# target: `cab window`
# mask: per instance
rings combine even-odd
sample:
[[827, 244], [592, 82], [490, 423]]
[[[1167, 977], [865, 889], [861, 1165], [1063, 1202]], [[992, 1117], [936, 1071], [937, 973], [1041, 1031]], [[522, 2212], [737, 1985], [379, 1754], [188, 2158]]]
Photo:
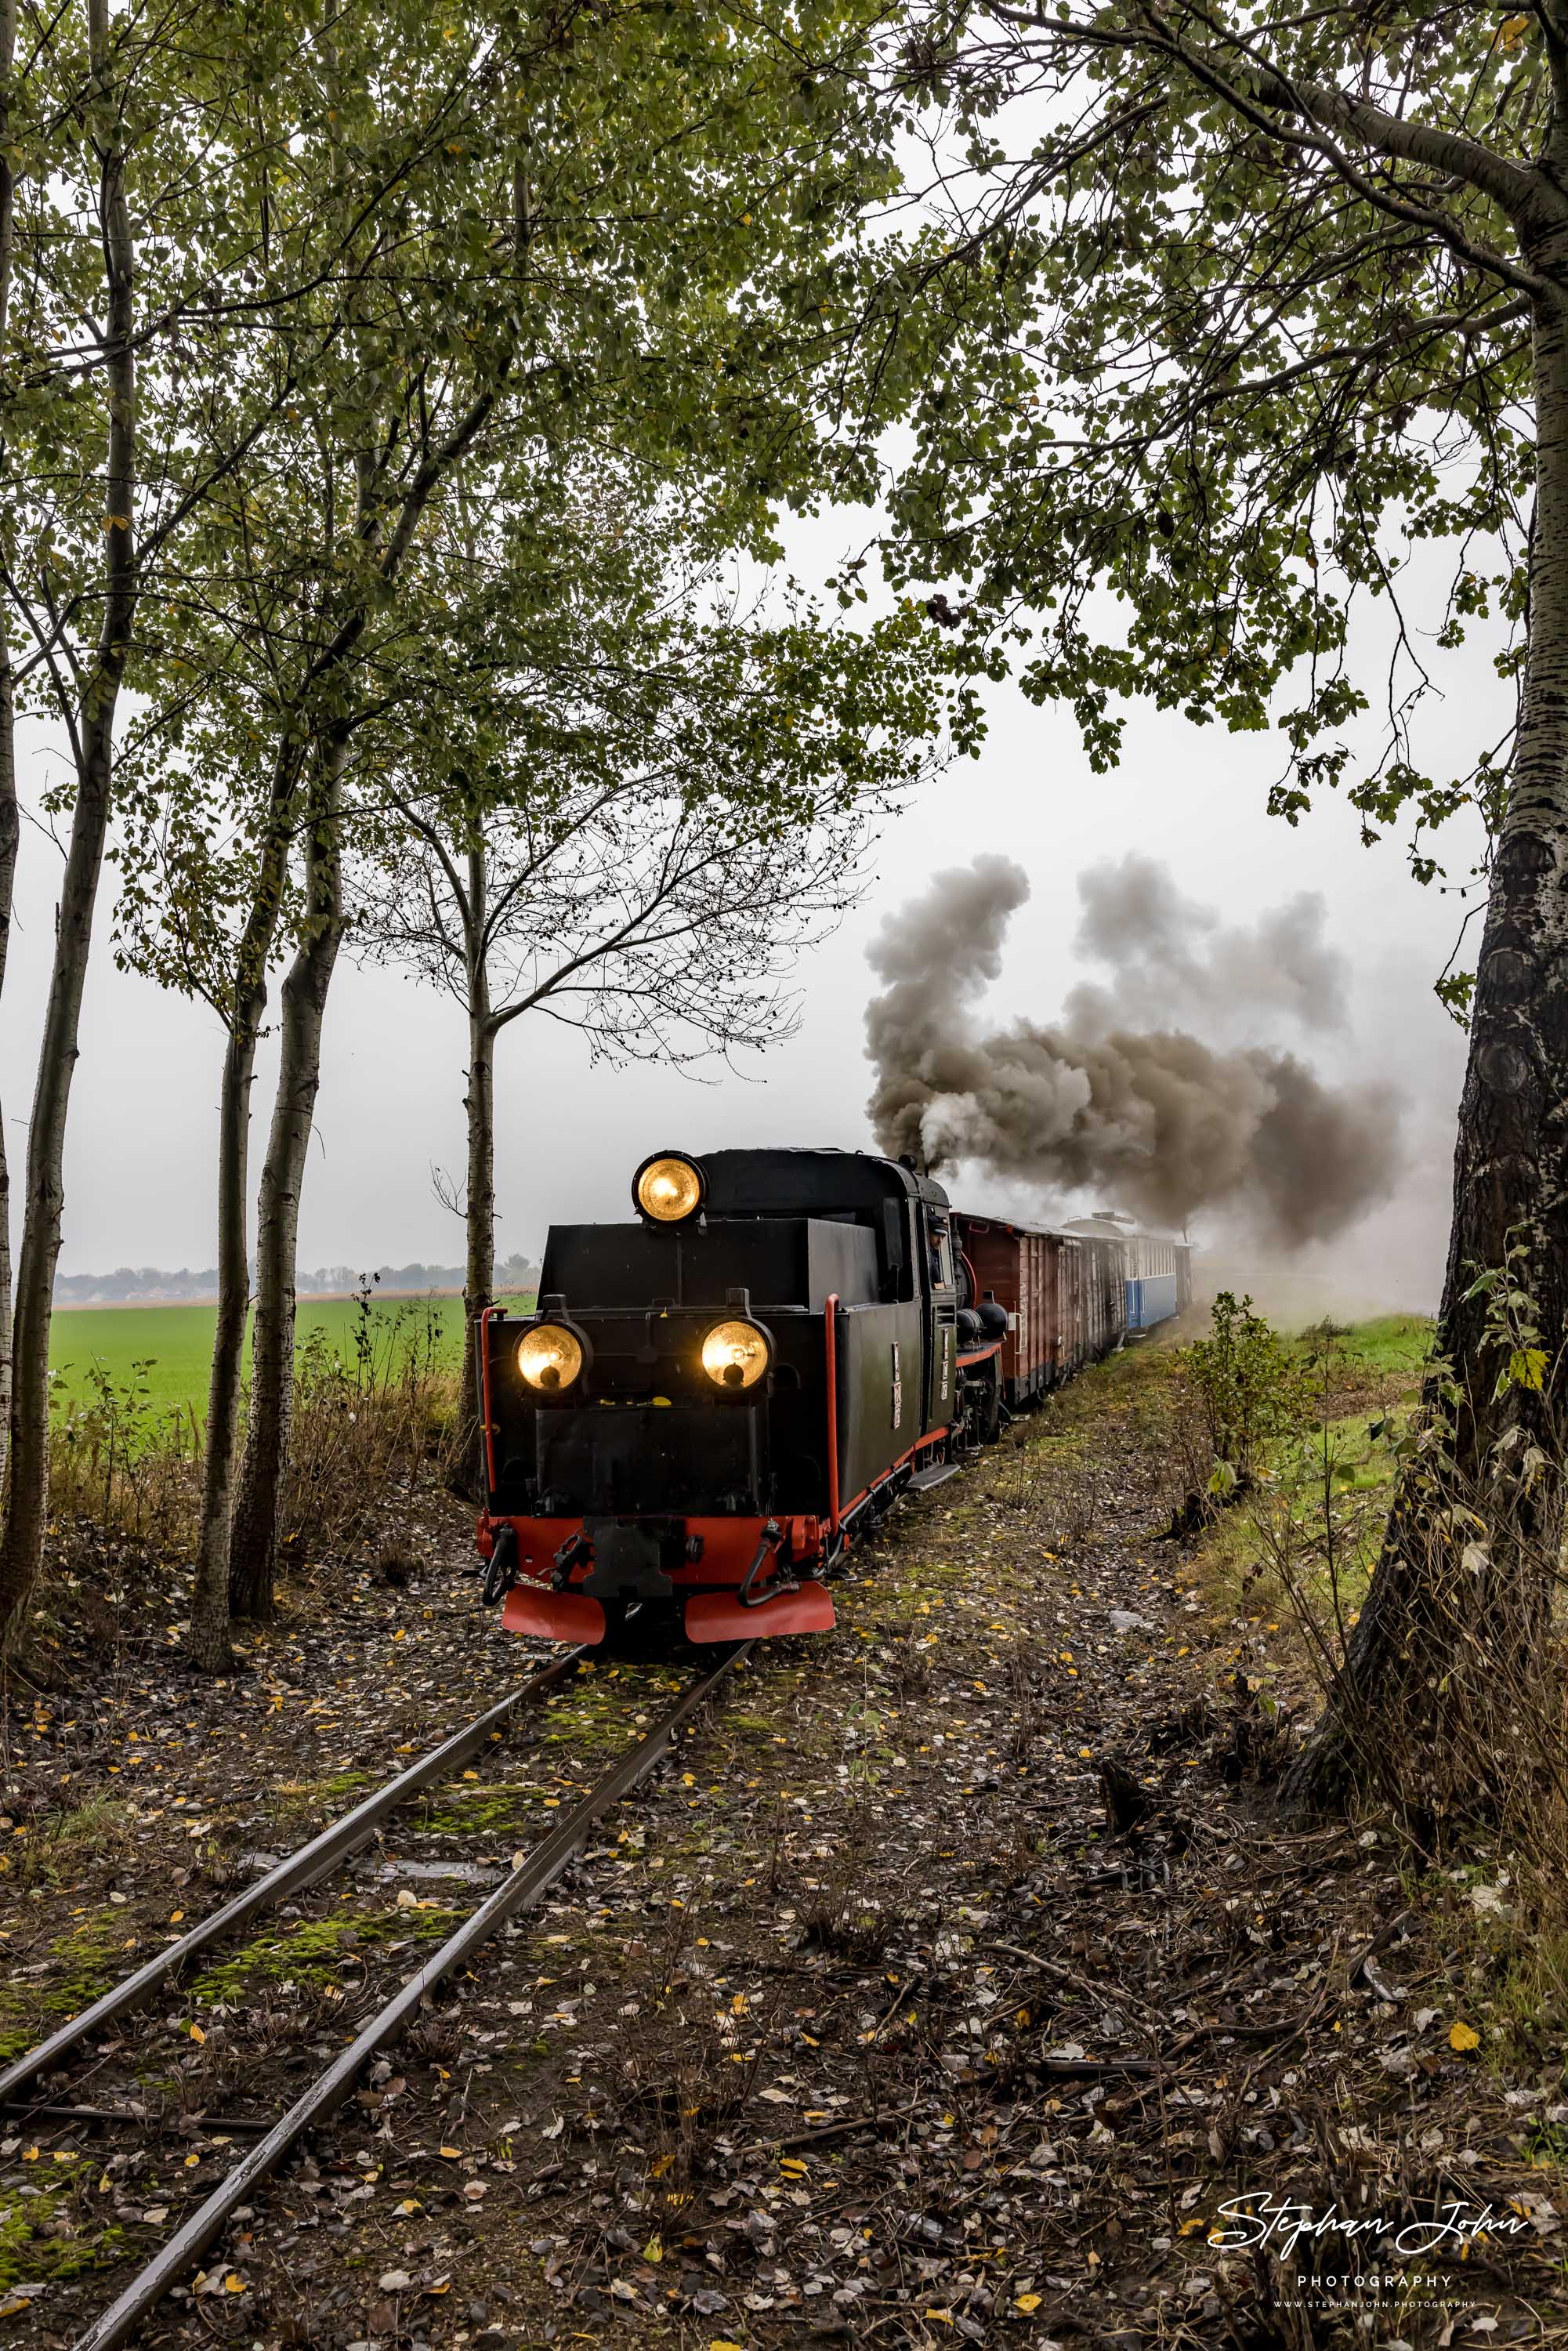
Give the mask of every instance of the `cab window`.
[[928, 1226], [928, 1258], [932, 1289], [952, 1289], [955, 1285], [951, 1235], [946, 1222], [933, 1218]]

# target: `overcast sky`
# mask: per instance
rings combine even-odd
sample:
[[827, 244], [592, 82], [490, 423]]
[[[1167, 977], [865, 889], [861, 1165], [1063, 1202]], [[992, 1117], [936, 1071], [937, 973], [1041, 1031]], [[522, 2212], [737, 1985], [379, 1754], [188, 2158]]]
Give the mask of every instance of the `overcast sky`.
[[[1177, 715], [1134, 709], [1119, 772], [1092, 776], [1070, 718], [989, 688], [990, 734], [983, 754], [929, 784], [880, 838], [864, 901], [834, 937], [800, 967], [804, 1015], [798, 1033], [737, 1074], [719, 1068], [705, 1082], [655, 1068], [593, 1068], [579, 1038], [540, 1015], [523, 1019], [500, 1040], [497, 1088], [498, 1249], [538, 1253], [550, 1219], [623, 1216], [632, 1168], [653, 1147], [776, 1143], [868, 1146], [862, 1011], [874, 985], [863, 951], [879, 921], [942, 869], [993, 850], [1017, 859], [1031, 878], [1031, 900], [1015, 918], [987, 1019], [1052, 1019], [1075, 977], [1076, 877], [1086, 867], [1134, 848], [1163, 862], [1176, 887], [1238, 923], [1304, 888], [1329, 900], [1328, 933], [1351, 967], [1350, 1031], [1308, 1053], [1324, 1077], [1364, 1077], [1402, 1102], [1407, 1156], [1399, 1196], [1333, 1255], [1333, 1294], [1356, 1302], [1427, 1305], [1441, 1280], [1453, 1126], [1464, 1040], [1429, 992], [1454, 941], [1456, 902], [1412, 883], [1397, 841], [1362, 850], [1354, 811], [1333, 799], [1293, 829], [1265, 813], [1266, 790], [1281, 762], [1281, 738], [1194, 728]], [[214, 1260], [213, 1155], [223, 1035], [213, 1016], [114, 968], [106, 902], [87, 992], [69, 1130], [62, 1271], [104, 1271], [119, 1265], [205, 1268]], [[434, 1197], [430, 1167], [462, 1168], [463, 1019], [444, 995], [345, 957], [329, 1003], [322, 1090], [301, 1215], [300, 1264], [460, 1261], [461, 1229]], [[51, 842], [26, 828], [16, 925], [0, 1020], [0, 1076], [16, 1194], [61, 861]], [[1467, 732], [1494, 691], [1478, 648], [1432, 724]], [[260, 1158], [275, 1064], [263, 1049], [253, 1150]], [[37, 736], [25, 747], [23, 789], [37, 791], [42, 754]], [[954, 1182], [960, 1201], [998, 1200], [995, 1184]], [[825, 553], [848, 535], [836, 524], [810, 534]]]

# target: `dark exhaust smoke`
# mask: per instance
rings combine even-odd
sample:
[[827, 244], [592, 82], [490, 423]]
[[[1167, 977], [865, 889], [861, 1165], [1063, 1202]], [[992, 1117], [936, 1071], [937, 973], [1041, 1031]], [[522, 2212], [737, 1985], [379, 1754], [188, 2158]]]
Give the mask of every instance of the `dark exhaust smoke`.
[[[1077, 987], [1054, 1028], [1021, 1021], [992, 1034], [978, 1033], [973, 1008], [998, 974], [1009, 918], [1029, 897], [1028, 877], [1011, 861], [993, 855], [934, 877], [931, 892], [888, 920], [867, 954], [886, 988], [867, 1008], [868, 1052], [878, 1076], [868, 1109], [880, 1147], [937, 1169], [963, 1161], [1048, 1193], [1091, 1190], [1160, 1225], [1182, 1227], [1197, 1210], [1221, 1208], [1285, 1249], [1334, 1237], [1392, 1193], [1397, 1171], [1396, 1111], [1385, 1095], [1328, 1086], [1291, 1053], [1256, 1040], [1285, 1018], [1318, 1032], [1343, 1026], [1344, 963], [1322, 938], [1323, 904], [1304, 895], [1262, 916], [1253, 930], [1227, 928], [1211, 911], [1178, 898], [1160, 867], [1136, 857], [1083, 876], [1078, 953], [1110, 967], [1107, 980]], [[1165, 1024], [1175, 1017], [1201, 1022], [1217, 1042]]]

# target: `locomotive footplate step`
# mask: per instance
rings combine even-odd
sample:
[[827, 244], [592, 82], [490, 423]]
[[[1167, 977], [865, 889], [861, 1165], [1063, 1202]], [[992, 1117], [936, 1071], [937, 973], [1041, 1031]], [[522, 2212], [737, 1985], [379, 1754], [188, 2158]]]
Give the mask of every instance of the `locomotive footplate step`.
[[918, 1471], [912, 1476], [905, 1490], [911, 1492], [928, 1490], [959, 1473], [960, 1464], [940, 1463]]

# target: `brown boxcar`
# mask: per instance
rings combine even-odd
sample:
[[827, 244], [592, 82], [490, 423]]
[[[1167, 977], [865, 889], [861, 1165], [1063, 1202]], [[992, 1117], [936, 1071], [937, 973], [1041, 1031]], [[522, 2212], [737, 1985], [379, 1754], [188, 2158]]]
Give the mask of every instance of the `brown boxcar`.
[[1126, 1290], [1119, 1237], [1029, 1227], [1010, 1220], [959, 1214], [955, 1218], [976, 1300], [990, 1297], [1008, 1311], [1009, 1327], [1003, 1351], [1003, 1400], [1016, 1410], [1118, 1346], [1126, 1332]]

